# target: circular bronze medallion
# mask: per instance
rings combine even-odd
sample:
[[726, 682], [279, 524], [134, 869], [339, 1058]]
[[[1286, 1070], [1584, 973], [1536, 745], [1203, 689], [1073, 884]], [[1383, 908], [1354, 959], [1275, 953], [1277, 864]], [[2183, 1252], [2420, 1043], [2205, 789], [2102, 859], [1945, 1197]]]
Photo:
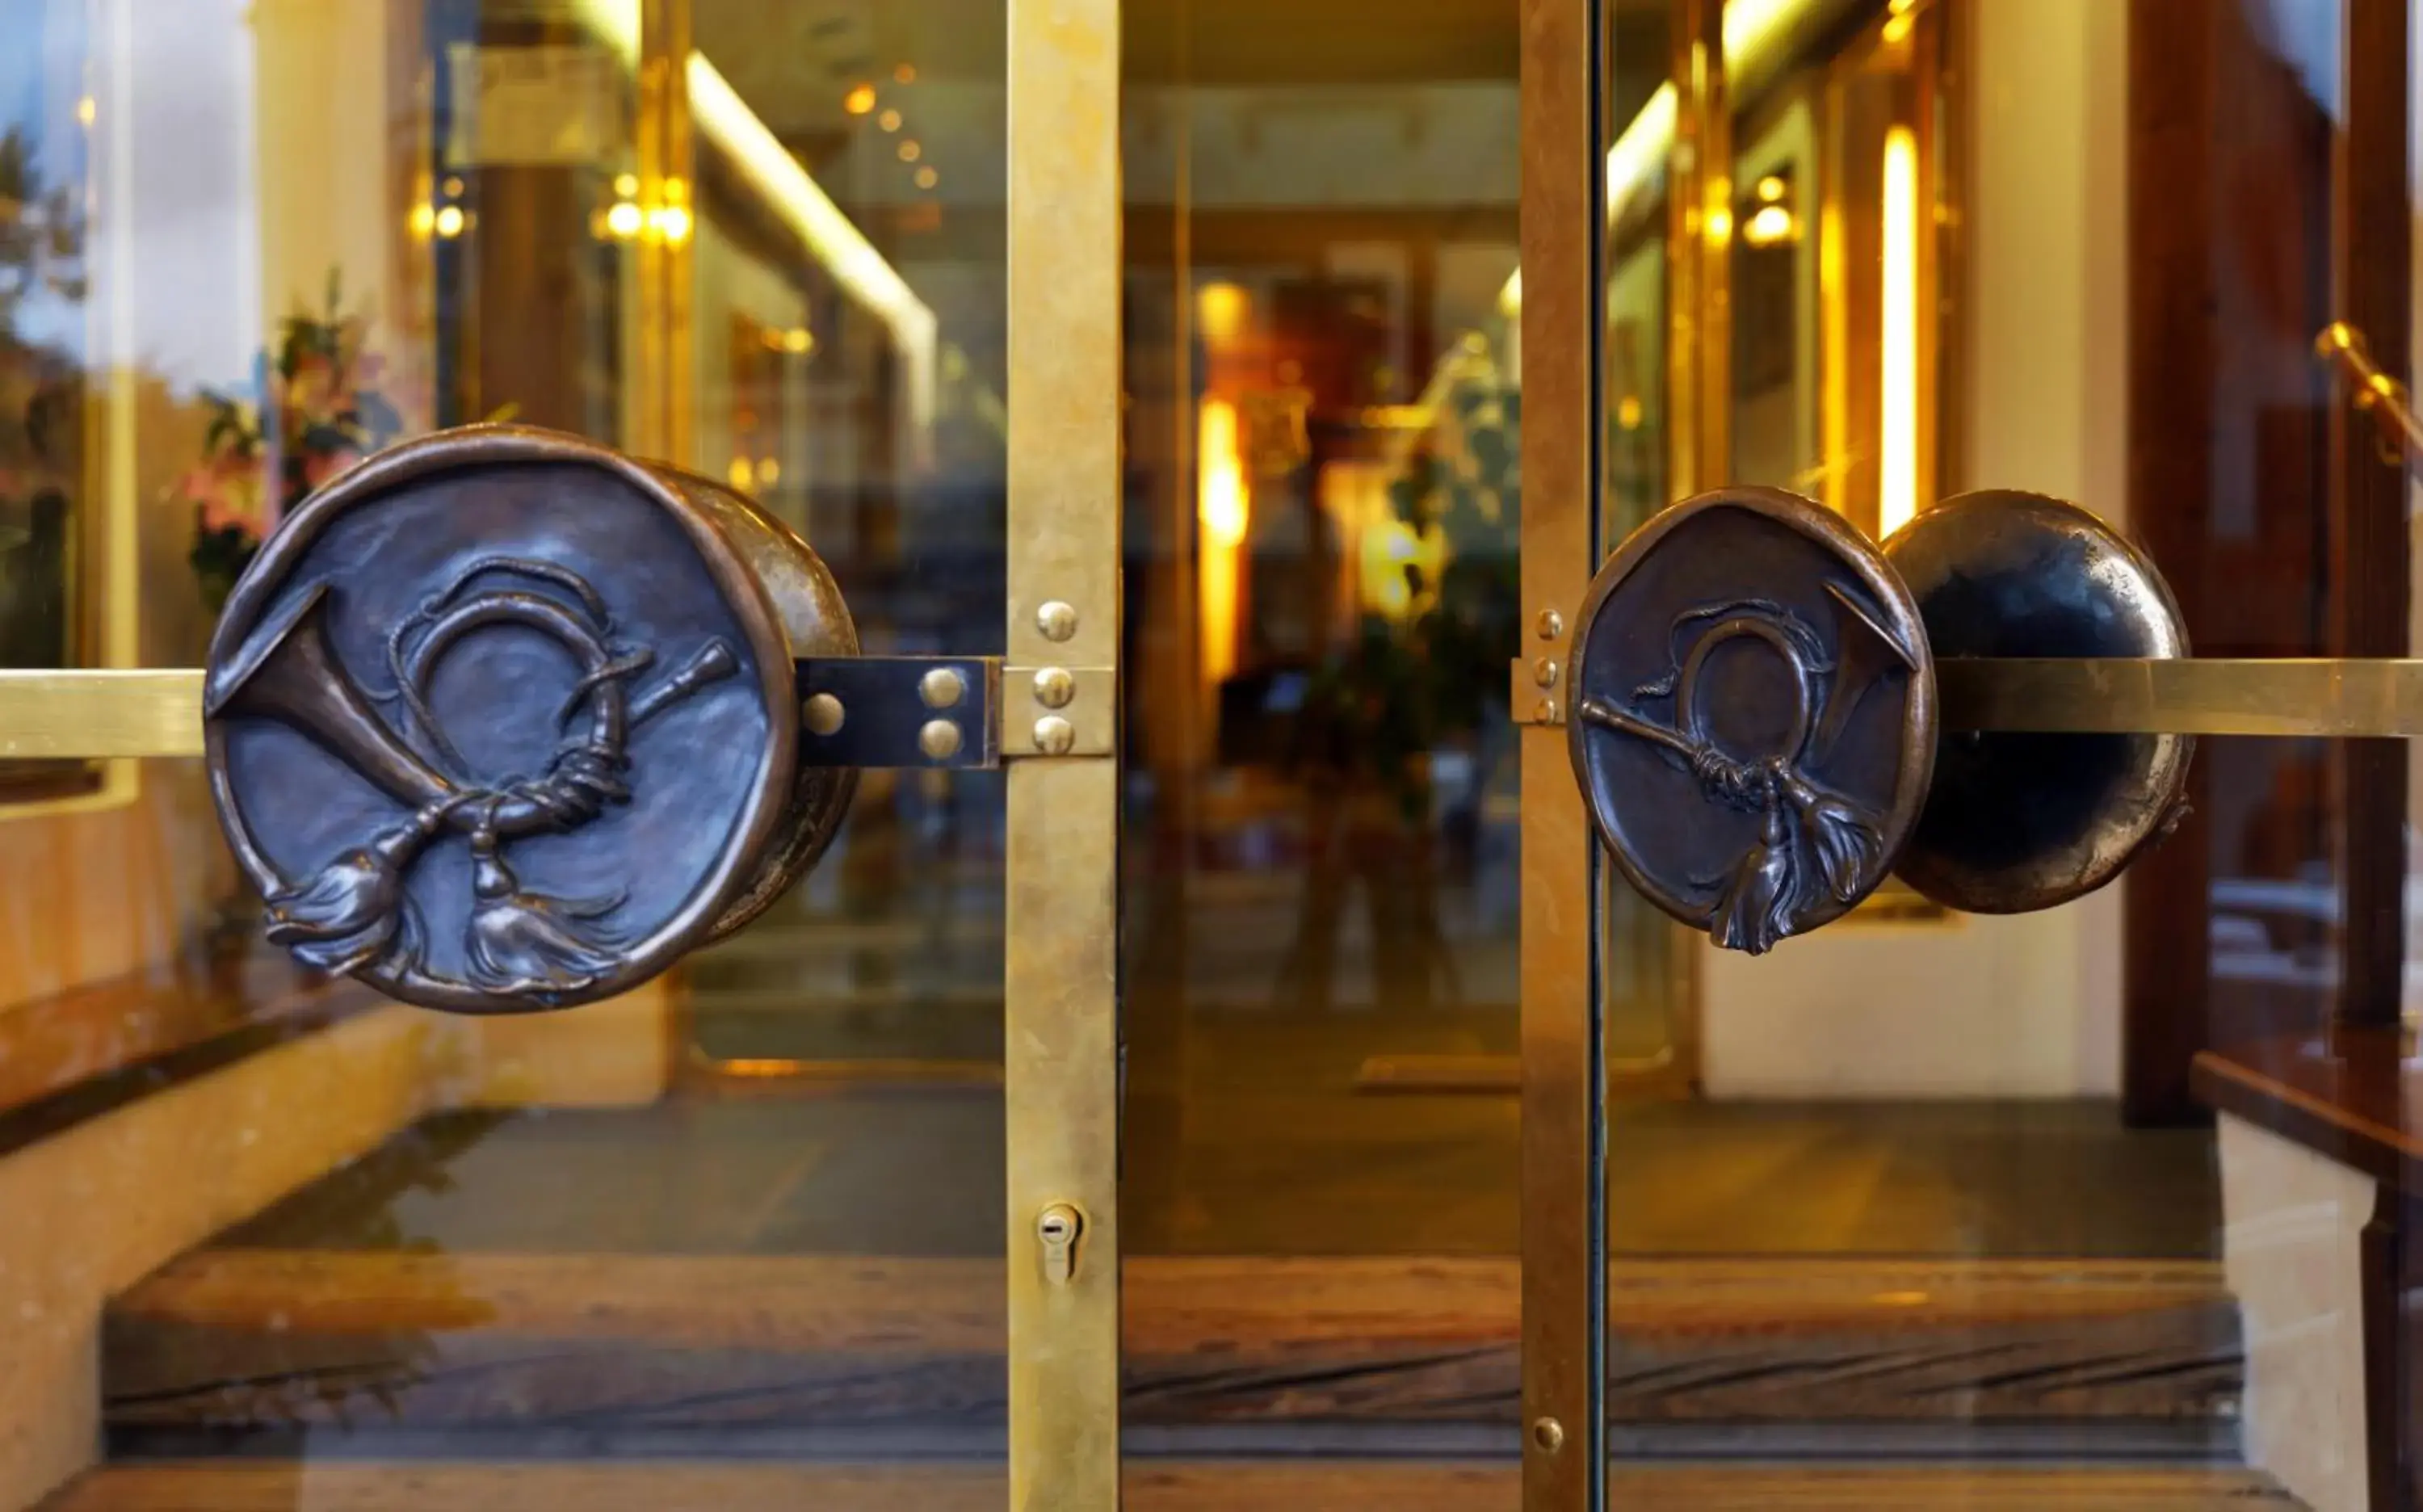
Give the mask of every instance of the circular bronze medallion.
[[[836, 581], [818, 554], [787, 526], [721, 483], [657, 464], [647, 464], [709, 510], [746, 560], [775, 607], [792, 659], [858, 656], [862, 645]], [[736, 893], [717, 922], [708, 939], [722, 939], [755, 919], [798, 883], [820, 859], [837, 833], [859, 784], [857, 768], [798, 764], [780, 826], [751, 880]]]
[[[1979, 913], [2022, 912], [2054, 906], [2104, 885], [2179, 817], [2193, 738], [2179, 735], [1951, 731], [1940, 742], [1933, 785], [1899, 874], [1918, 891], [1950, 907]], [[1915, 596], [1936, 657], [2175, 658], [2190, 654], [2183, 619], [2157, 568], [2138, 549], [2091, 513], [2063, 501], [2007, 490], [1957, 496], [1921, 515], [1884, 544], [1886, 558]]]
[[1873, 545], [1833, 513], [1801, 497], [1767, 488], [1734, 488], [1694, 497], [1659, 514], [1629, 538], [1595, 576], [1575, 629], [1568, 726], [1571, 759], [1599, 835], [1632, 883], [1673, 917], [1708, 931], [1718, 944], [1755, 953], [1842, 915], [1889, 874], [1926, 793], [1934, 744], [1935, 698], [1925, 632], [1912, 600]]
[[679, 481], [577, 438], [515, 427], [483, 427], [409, 442], [363, 464], [314, 496], [272, 535], [235, 588], [212, 644], [205, 696], [208, 761], [216, 808], [237, 856], [266, 899], [267, 934], [304, 961], [423, 1006], [485, 1013], [572, 1006], [636, 987], [705, 938], [762, 869], [796, 777], [794, 672], [782, 616], [753, 570], [731, 510], [686, 492]]

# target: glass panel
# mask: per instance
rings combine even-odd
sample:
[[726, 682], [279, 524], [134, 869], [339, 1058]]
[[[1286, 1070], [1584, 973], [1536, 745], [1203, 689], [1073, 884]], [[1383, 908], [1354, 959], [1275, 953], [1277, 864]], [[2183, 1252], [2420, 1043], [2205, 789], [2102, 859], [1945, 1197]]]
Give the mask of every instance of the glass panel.
[[[604, 1005], [531, 1018], [450, 1019], [303, 973], [256, 939], [262, 904], [235, 880], [196, 763], [158, 761], [7, 772], [0, 797], [0, 1189], [14, 1218], [0, 1245], [0, 1507], [29, 1506], [71, 1479], [64, 1506], [362, 1504], [574, 1505], [611, 1490], [647, 1505], [844, 1504], [862, 1493], [996, 1505], [1003, 1496], [1002, 783], [997, 773], [871, 775], [822, 867], [763, 920], [665, 979]], [[687, 467], [754, 495], [826, 557], [871, 651], [997, 653], [1003, 629], [1004, 11], [991, 0], [834, 6], [816, 0], [0, 0], [0, 659], [11, 665], [196, 665], [222, 597], [269, 526], [354, 457], [403, 436], [494, 417], [560, 428]]]
[[[1306, 23], [1291, 7], [1132, 7], [1127, 102], [1132, 417], [1129, 1024], [1132, 1060], [1126, 1221], [1133, 1252], [1387, 1253], [1510, 1249], [1515, 1017], [1514, 777], [1505, 671], [1514, 653], [1517, 378], [1503, 295], [1515, 258], [1515, 37], [1503, 7], [1456, 6], [1419, 20], [1341, 3]], [[1444, 1138], [1459, 1151], [1452, 1186], [1417, 1201], [1394, 1163]]]
[[[1661, 0], [1617, 8], [1607, 19], [1603, 87], [1610, 123], [1604, 358], [1606, 485], [1600, 498], [1597, 535], [1604, 547], [1618, 541], [1671, 500], [1671, 357], [1669, 247], [1672, 203], [1668, 160], [1679, 95], [1671, 74], [1674, 8]], [[1599, 953], [1604, 1041], [1610, 1084], [1650, 1096], [1687, 1090], [1692, 1076], [1690, 951], [1665, 916], [1629, 887], [1612, 867], [1598, 867]]]
[[[1659, 1486], [1827, 1488], [1847, 1504], [1935, 1506], [2007, 1494], [2015, 1504], [2365, 1504], [2367, 1411], [2358, 1381], [2369, 1348], [2403, 1353], [2393, 1313], [2403, 1281], [2352, 1146], [2283, 1113], [2288, 1102], [2398, 1121], [2403, 1092], [2397, 1032], [2329, 1027], [2381, 995], [2363, 911], [2406, 919], [2397, 885], [2368, 885], [2364, 859], [2403, 834], [2402, 786], [2384, 790], [2343, 743], [2215, 739], [2199, 753], [2188, 822], [2116, 886], [2049, 912], [1996, 918], [1948, 914], [1896, 883], [1823, 931], [1754, 960], [1688, 939], [1688, 1095], [1653, 1100], [1615, 1081], [1608, 1111], [1608, 1420], [1616, 1504]], [[2349, 310], [2382, 311], [2396, 370], [2409, 365], [2405, 8], [2325, 5], [2045, 5], [2033, 0], [1734, 0], [1722, 9], [1721, 71], [1677, 68], [1683, 1], [1609, 10], [1606, 545], [1670, 497], [1660, 460], [1721, 454], [1723, 481], [1798, 489], [1879, 538], [1948, 496], [1983, 487], [2072, 499], [2134, 535], [2169, 578], [2199, 653], [2292, 657], [2403, 646], [2405, 561], [2373, 531], [2405, 531], [2402, 484], [2380, 481], [2369, 424], [2342, 422], [2315, 335]], [[1694, 184], [1679, 142], [1722, 143], [1722, 168], [1697, 220], [1657, 202]], [[1625, 902], [1608, 899], [1602, 970], [1624, 979]], [[1722, 408], [1697, 414], [1679, 395], [1718, 365]], [[1611, 984], [1609, 1046], [1638, 1038]], [[1678, 334], [1730, 326], [1726, 338], [1681, 350]], [[1899, 1461], [1890, 1475], [1839, 1463], [1852, 1456]], [[2117, 1456], [2137, 1469], [2051, 1472]], [[2395, 123], [2367, 125], [2366, 89]]]
[[[1439, 1328], [1474, 1330], [1475, 1372], [1511, 1372], [1517, 1344], [1517, 765], [1505, 696], [1518, 645], [1515, 448], [1521, 400], [1508, 286], [1517, 257], [1517, 15], [1497, 0], [1404, 7], [1373, 0], [1255, 0], [1238, 5], [1129, 4], [1125, 115], [1130, 387], [1125, 1022], [1129, 1047], [1124, 1197], [1131, 1450], [1217, 1446], [1223, 1454], [1500, 1441], [1497, 1391], [1427, 1369]], [[1365, 1500], [1351, 1478], [1279, 1501]], [[1239, 1367], [1205, 1380], [1199, 1361], [1212, 1349]]]

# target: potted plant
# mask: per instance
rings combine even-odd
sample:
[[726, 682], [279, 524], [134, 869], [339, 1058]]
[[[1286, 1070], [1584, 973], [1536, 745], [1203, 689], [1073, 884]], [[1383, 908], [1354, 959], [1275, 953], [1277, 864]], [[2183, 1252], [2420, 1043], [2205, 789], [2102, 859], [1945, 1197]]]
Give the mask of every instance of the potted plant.
[[214, 618], [267, 533], [285, 514], [337, 473], [394, 439], [403, 428], [402, 414], [379, 388], [383, 361], [367, 349], [368, 317], [343, 306], [339, 275], [331, 271], [322, 310], [298, 310], [281, 322], [275, 346], [257, 361], [255, 397], [205, 391], [210, 411], [201, 461], [181, 481], [182, 496], [196, 511], [189, 558], [204, 602]]
[[[194, 528], [188, 557], [204, 605], [214, 622], [270, 530], [314, 490], [362, 457], [392, 441], [404, 427], [399, 410], [381, 390], [382, 360], [367, 350], [368, 317], [345, 309], [339, 276], [331, 271], [321, 310], [297, 310], [281, 322], [274, 347], [258, 358], [252, 396], [204, 391], [209, 412], [201, 459], [178, 484], [178, 496], [194, 509]], [[257, 933], [260, 900], [239, 875], [234, 891], [221, 905], [205, 946], [215, 963], [240, 959]]]

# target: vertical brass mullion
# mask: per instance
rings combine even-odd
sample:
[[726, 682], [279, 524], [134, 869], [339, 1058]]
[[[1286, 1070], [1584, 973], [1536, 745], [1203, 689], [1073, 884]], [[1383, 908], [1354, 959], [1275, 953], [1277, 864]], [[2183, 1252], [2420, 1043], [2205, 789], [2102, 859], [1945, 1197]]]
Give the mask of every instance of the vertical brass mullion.
[[[1600, 1263], [1598, 1032], [1590, 955], [1593, 915], [1590, 839], [1561, 727], [1532, 722], [1519, 727], [1521, 783], [1521, 947], [1524, 1505], [1528, 1512], [1585, 1512], [1602, 1504], [1604, 1459], [1598, 1396], [1603, 1279]], [[1527, 659], [1544, 654], [1568, 664], [1573, 622], [1592, 558], [1592, 519], [1599, 495], [1596, 448], [1600, 250], [1605, 216], [1592, 0], [1522, 0], [1520, 222], [1523, 501], [1519, 534]]]
[[[692, 328], [692, 234], [669, 235], [653, 229], [636, 244], [641, 313], [635, 380], [641, 395], [640, 422], [627, 448], [642, 455], [694, 467], [692, 418], [695, 375]], [[642, 0], [636, 131], [639, 176], [651, 209], [679, 206], [695, 216], [694, 137], [687, 81], [688, 59], [692, 49], [691, 0]]]
[[1733, 233], [1732, 135], [1722, 37], [1723, 0], [1672, 0], [1671, 78], [1678, 95], [1675, 133], [1669, 161], [1669, 345], [1671, 497], [1681, 498], [1722, 485], [1730, 474], [1731, 242]]
[[[1021, 758], [1008, 772], [1005, 1056], [1007, 1184], [1010, 1504], [1022, 1512], [1108, 1512], [1118, 1498], [1116, 756]], [[1118, 0], [1010, 0], [1008, 24], [1008, 660], [1014, 665], [1116, 668], [1119, 653], [1121, 242]], [[1053, 1212], [1077, 1220], [1072, 1266], [1054, 1265], [1037, 1231]], [[1029, 686], [1005, 686], [1005, 724], [1039, 716]]]

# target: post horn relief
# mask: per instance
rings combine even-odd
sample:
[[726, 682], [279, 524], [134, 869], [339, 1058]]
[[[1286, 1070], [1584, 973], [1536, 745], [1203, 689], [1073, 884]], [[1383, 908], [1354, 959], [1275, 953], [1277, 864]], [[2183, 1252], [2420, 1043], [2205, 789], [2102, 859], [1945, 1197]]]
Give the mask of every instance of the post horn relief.
[[204, 708], [214, 799], [236, 852], [265, 898], [267, 936], [316, 968], [359, 976], [397, 997], [433, 1007], [487, 1012], [570, 1006], [636, 986], [707, 935], [778, 843], [796, 761], [790, 647], [779, 614], [729, 532], [735, 501], [694, 498], [683, 481], [569, 438], [502, 427], [416, 443], [384, 454], [312, 499], [270, 539], [232, 596], [214, 645]]
[[1924, 629], [1913, 601], [1873, 547], [1831, 513], [1796, 495], [1739, 488], [1688, 500], [1655, 517], [1612, 556], [1595, 580], [1576, 630], [1570, 753], [1595, 824], [1617, 865], [1652, 901], [1727, 947], [1757, 954], [1845, 913], [1891, 873], [1926, 793], [1934, 748], [1934, 698]]

